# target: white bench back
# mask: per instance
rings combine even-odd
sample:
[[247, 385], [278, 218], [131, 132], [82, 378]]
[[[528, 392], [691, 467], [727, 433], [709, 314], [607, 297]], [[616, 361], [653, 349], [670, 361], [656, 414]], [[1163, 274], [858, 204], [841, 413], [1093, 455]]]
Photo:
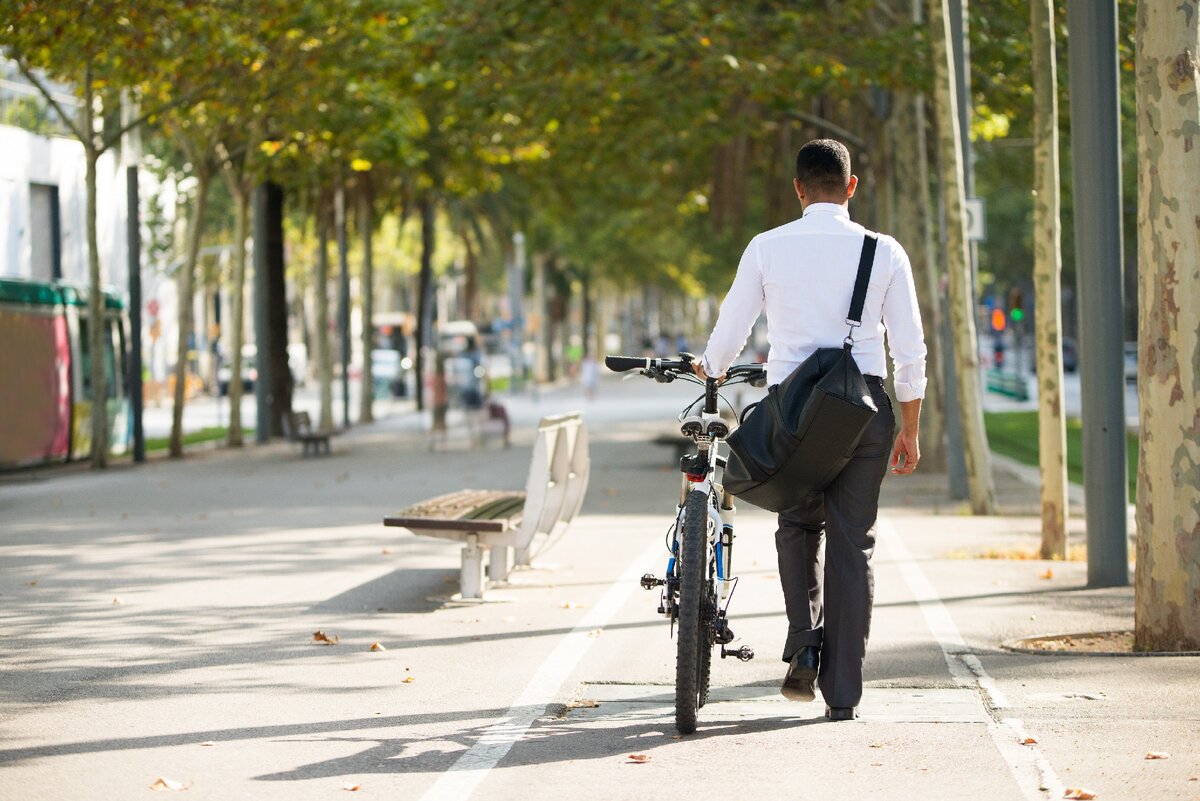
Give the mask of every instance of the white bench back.
[[526, 489], [526, 496], [517, 548], [527, 548], [538, 534], [549, 534], [567, 527], [578, 513], [584, 498], [590, 474], [587, 433], [579, 412], [546, 417], [539, 422]]

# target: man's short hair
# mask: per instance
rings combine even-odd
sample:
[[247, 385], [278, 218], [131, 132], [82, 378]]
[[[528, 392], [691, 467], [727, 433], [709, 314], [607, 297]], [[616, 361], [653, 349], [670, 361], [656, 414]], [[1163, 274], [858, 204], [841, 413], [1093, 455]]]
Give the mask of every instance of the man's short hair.
[[796, 163], [796, 177], [808, 192], [820, 195], [836, 195], [843, 192], [847, 189], [851, 175], [850, 155], [845, 145], [835, 139], [816, 139], [805, 144], [798, 152]]

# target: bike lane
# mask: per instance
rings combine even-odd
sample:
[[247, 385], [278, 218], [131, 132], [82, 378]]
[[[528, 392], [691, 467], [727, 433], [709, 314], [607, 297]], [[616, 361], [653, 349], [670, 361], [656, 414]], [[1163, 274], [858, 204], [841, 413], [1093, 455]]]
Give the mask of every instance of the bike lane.
[[[758, 654], [752, 663], [714, 659], [712, 699], [701, 711], [698, 733], [679, 738], [673, 726], [674, 645], [666, 622], [654, 614], [656, 595], [635, 590], [562, 686], [561, 697], [526, 729], [469, 795], [429, 795], [425, 798], [526, 798], [633, 799], [666, 792], [718, 792], [740, 797], [828, 798], [841, 796], [1017, 799], [1045, 797], [1025, 793], [1010, 765], [1020, 754], [1009, 753], [980, 691], [953, 676], [921, 604], [932, 602], [905, 581], [912, 564], [886, 550], [877, 556], [876, 610], [865, 675], [867, 686], [859, 722], [836, 724], [823, 720], [823, 702], [790, 703], [777, 694], [784, 667], [778, 656], [786, 626], [776, 570], [771, 516], [749, 510], [740, 516], [734, 566], [741, 579], [730, 610], [731, 624], [739, 637], [734, 646], [749, 642]], [[662, 531], [648, 525], [636, 538], [661, 539]], [[884, 524], [883, 531], [899, 543], [901, 537]]]

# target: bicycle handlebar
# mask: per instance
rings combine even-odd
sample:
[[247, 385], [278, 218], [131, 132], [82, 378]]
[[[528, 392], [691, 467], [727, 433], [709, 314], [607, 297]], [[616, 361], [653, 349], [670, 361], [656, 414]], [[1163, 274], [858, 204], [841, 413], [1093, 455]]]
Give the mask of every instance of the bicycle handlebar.
[[652, 359], [632, 357], [616, 356], [606, 356], [604, 361], [607, 368], [615, 372], [623, 372], [636, 369], [647, 369], [651, 367]]
[[[632, 370], [647, 370], [663, 373], [673, 373], [692, 374], [692, 359], [672, 359], [649, 357], [606, 356], [604, 361], [607, 368], [615, 372], [626, 372]], [[725, 376], [726, 380], [744, 376], [752, 383], [757, 380], [766, 382], [766, 364], [741, 364], [730, 367]]]

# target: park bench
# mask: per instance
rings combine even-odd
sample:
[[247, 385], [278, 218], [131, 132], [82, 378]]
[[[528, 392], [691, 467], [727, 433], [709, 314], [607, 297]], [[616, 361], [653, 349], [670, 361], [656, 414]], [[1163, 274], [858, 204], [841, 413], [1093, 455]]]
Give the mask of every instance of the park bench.
[[539, 423], [525, 491], [506, 491], [465, 489], [422, 501], [384, 518], [384, 525], [406, 528], [418, 535], [463, 542], [459, 599], [483, 599], [483, 551], [489, 551], [488, 578], [494, 582], [505, 582], [510, 570], [510, 548], [515, 566], [528, 566], [533, 542], [539, 535], [552, 536], [563, 533], [578, 513], [585, 495], [590, 472], [587, 433], [579, 412], [543, 418]]
[[289, 411], [284, 415], [282, 420], [285, 436], [289, 441], [300, 443], [302, 447], [302, 453], [306, 456], [311, 452], [316, 455], [321, 453], [330, 454], [330, 438], [336, 432], [325, 430], [314, 430], [308, 412], [301, 412]]

